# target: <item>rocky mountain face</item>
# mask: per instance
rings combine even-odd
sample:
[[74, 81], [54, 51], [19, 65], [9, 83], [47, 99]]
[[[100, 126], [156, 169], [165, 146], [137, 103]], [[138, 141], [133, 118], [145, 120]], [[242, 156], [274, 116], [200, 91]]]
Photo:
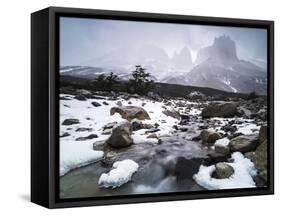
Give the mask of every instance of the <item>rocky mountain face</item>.
[[209, 87], [226, 91], [247, 93], [254, 91], [261, 95], [265, 95], [267, 91], [267, 75], [264, 69], [248, 61], [238, 59], [236, 52], [236, 47], [235, 42], [226, 36], [221, 36], [223, 37], [216, 38], [212, 46], [200, 49], [195, 64], [191, 71], [180, 76], [167, 76], [164, 81], [170, 83], [205, 87]]
[[172, 57], [171, 61], [176, 69], [188, 71], [192, 66], [193, 62], [192, 63], [192, 58], [190, 52], [190, 50], [185, 46], [179, 53], [175, 52], [173, 58]]
[[234, 41], [229, 38], [231, 37], [225, 36], [220, 36], [222, 37], [215, 38], [213, 45], [210, 46], [199, 50], [197, 58], [195, 64], [197, 65], [211, 58], [214, 62], [214, 63], [223, 65], [230, 64], [232, 63], [230, 62], [236, 61], [238, 60], [236, 50], [236, 46]]

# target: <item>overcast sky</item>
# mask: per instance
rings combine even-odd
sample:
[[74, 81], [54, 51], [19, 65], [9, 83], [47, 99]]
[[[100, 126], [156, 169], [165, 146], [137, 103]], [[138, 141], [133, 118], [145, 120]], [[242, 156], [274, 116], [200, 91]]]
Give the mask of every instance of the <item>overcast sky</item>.
[[238, 58], [247, 60], [252, 59], [257, 59], [266, 61], [267, 51], [267, 35], [265, 29], [226, 27], [204, 26], [197, 25], [175, 24], [145, 22], [121, 21], [83, 18], [66, 18], [60, 18], [60, 54], [61, 66], [70, 65], [83, 65], [83, 63], [93, 58], [97, 58], [117, 49], [124, 49], [131, 46], [154, 45], [160, 47], [165, 50], [170, 57], [172, 56], [175, 51], [180, 51], [185, 45], [189, 48], [194, 59], [199, 49], [211, 45], [215, 37], [226, 35], [230, 36], [236, 43]]

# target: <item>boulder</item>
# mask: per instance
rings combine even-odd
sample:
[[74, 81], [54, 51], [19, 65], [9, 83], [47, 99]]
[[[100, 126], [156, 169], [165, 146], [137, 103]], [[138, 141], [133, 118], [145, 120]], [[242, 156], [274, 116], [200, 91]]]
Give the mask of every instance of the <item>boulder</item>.
[[99, 151], [104, 151], [106, 146], [106, 145], [105, 141], [97, 141], [93, 143], [93, 149]]
[[112, 130], [111, 136], [109, 138], [106, 142], [109, 146], [116, 148], [120, 148], [127, 147], [133, 144], [133, 139], [131, 138], [132, 128], [130, 122], [126, 121], [115, 126]]
[[228, 147], [230, 140], [226, 137], [223, 138], [218, 140], [217, 140], [214, 145], [215, 149], [215, 152], [225, 155], [228, 155], [230, 153], [229, 146]]
[[149, 129], [153, 128], [153, 125], [149, 124], [145, 124], [143, 123], [139, 120], [136, 119], [131, 122], [132, 126], [132, 130], [135, 131], [142, 129]]
[[169, 110], [167, 109], [161, 112], [167, 116], [171, 116], [169, 117], [175, 118], [179, 120], [181, 120], [181, 115], [175, 110]]
[[201, 129], [208, 129], [210, 127], [206, 124], [202, 125], [197, 126]]
[[210, 134], [211, 134], [211, 132], [207, 130], [202, 130], [200, 134], [200, 136], [202, 143], [206, 143]]
[[236, 137], [231, 140], [230, 140], [229, 144], [229, 148], [231, 152], [236, 152], [236, 151], [244, 153], [252, 151], [255, 151], [258, 145], [258, 134], [252, 134], [250, 135], [241, 135]]
[[65, 119], [62, 123], [62, 125], [68, 125], [79, 124], [80, 123], [78, 119]]
[[148, 129], [145, 133], [146, 134], [153, 133], [155, 133], [161, 130], [158, 128], [150, 128], [152, 129]]
[[210, 104], [206, 107], [203, 109], [201, 114], [203, 118], [218, 117], [223, 117], [227, 118], [230, 117], [234, 117], [237, 113], [237, 106], [232, 103], [226, 103], [222, 104]]
[[131, 122], [132, 126], [132, 130], [135, 131], [142, 129], [143, 129], [143, 125], [141, 121], [137, 120], [134, 120]]
[[101, 104], [95, 101], [93, 101], [92, 104], [94, 107], [98, 107], [102, 105]]
[[215, 145], [215, 152], [218, 153], [225, 155], [228, 155], [230, 151], [228, 146], [226, 145]]
[[227, 161], [227, 156], [223, 154], [215, 152], [211, 152], [207, 154], [207, 158], [204, 160], [203, 165], [208, 166], [221, 162], [223, 162]]
[[86, 101], [87, 99], [84, 95], [80, 94], [81, 95], [76, 95], [74, 98], [81, 101]]
[[[86, 99], [86, 98], [91, 99], [93, 98], [93, 96], [91, 92], [87, 90], [83, 89], [80, 89], [76, 91], [77, 96], [79, 96]], [[83, 98], [82, 100], [84, 100]]]
[[268, 180], [267, 171], [267, 166], [268, 166], [267, 162], [268, 160], [267, 155], [268, 151], [267, 142], [267, 128], [266, 126], [262, 126], [260, 129], [259, 136], [259, 146], [257, 147], [255, 152], [249, 157], [254, 164], [256, 169], [257, 169], [257, 175], [255, 179], [256, 183], [258, 187], [262, 187], [267, 185], [267, 178]]
[[203, 144], [206, 143], [215, 143], [215, 141], [221, 138], [221, 135], [220, 134], [216, 132], [212, 132], [208, 130], [202, 130], [200, 134], [201, 139]]
[[257, 169], [259, 177], [260, 176], [266, 183], [267, 181], [267, 146], [267, 140], [264, 140], [257, 148], [255, 152], [255, 153], [251, 159], [251, 160], [254, 164], [256, 169]]
[[237, 127], [234, 125], [235, 126], [230, 125], [226, 125], [220, 128], [223, 130], [223, 131], [233, 133], [237, 131]]
[[175, 170], [175, 174], [177, 178], [177, 181], [179, 181], [187, 179], [192, 179], [193, 175], [197, 173], [199, 169], [199, 168], [204, 160], [204, 158], [199, 158], [201, 157], [196, 158], [192, 158], [178, 157], [176, 161]]
[[105, 105], [110, 105], [105, 101], [103, 101], [104, 106]]
[[105, 97], [96, 95], [85, 95], [87, 98], [92, 99], [107, 99]]
[[88, 131], [86, 132], [91, 132], [94, 130], [91, 128], [79, 128], [74, 131], [79, 132], [83, 132]]
[[266, 139], [267, 141], [267, 128], [268, 130], [267, 126], [261, 126], [260, 129], [259, 133], [259, 137], [258, 140], [259, 138], [259, 143], [263, 143]]
[[85, 137], [79, 137], [74, 140], [76, 141], [83, 141], [91, 139], [98, 138], [98, 135], [94, 134], [91, 134]]
[[146, 137], [149, 138], [156, 138], [157, 139], [158, 138], [156, 134], [155, 133], [152, 133]]
[[213, 132], [215, 133], [211, 133], [208, 137], [207, 142], [210, 143], [215, 143], [216, 140], [221, 139], [221, 135], [219, 133]]
[[221, 179], [228, 178], [234, 174], [234, 170], [232, 166], [228, 165], [229, 164], [222, 162], [220, 162], [215, 165], [216, 170], [215, 168], [215, 177]]
[[114, 113], [119, 113], [123, 119], [130, 121], [134, 119], [143, 120], [147, 119], [150, 120], [150, 116], [149, 115], [146, 111], [146, 110], [141, 107], [133, 106], [122, 106], [118, 107], [115, 107], [111, 108], [110, 113], [112, 115], [116, 114]]
[[64, 132], [61, 136], [60, 134], [60, 138], [66, 137], [71, 135], [67, 132]]
[[245, 118], [251, 118], [252, 112], [248, 109], [244, 107], [240, 107], [239, 106], [238, 111], [242, 117], [243, 116]]
[[262, 121], [266, 121], [267, 119], [267, 110], [265, 109], [261, 109], [256, 113], [256, 117], [262, 120]]
[[111, 122], [109, 123], [104, 126], [103, 125], [103, 130], [110, 129], [111, 129], [118, 123], [116, 122]]

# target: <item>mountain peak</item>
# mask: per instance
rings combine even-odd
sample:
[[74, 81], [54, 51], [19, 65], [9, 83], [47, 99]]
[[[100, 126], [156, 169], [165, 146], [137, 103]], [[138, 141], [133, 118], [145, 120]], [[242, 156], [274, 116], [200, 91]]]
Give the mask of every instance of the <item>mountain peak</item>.
[[226, 58], [234, 60], [237, 60], [236, 45], [234, 41], [228, 36], [227, 35], [223, 35], [219, 37], [216, 37], [214, 41], [213, 46], [215, 50], [216, 54], [220, 55], [218, 56], [216, 56], [224, 59]]
[[190, 51], [188, 47], [186, 46], [185, 46], [178, 52], [175, 51], [173, 57], [172, 56], [172, 61], [176, 68], [181, 70], [185, 70], [188, 71], [192, 65], [192, 60]]
[[181, 50], [180, 52], [182, 53], [187, 52], [189, 53], [190, 52], [189, 48], [185, 45]]
[[221, 35], [223, 36], [216, 37], [212, 45], [201, 49], [199, 51], [198, 56], [196, 60], [196, 64], [199, 64], [204, 61], [208, 59], [212, 60], [214, 63], [221, 64], [228, 64], [234, 61], [236, 61], [239, 59], [237, 58], [236, 45], [235, 43], [229, 36], [225, 35]]

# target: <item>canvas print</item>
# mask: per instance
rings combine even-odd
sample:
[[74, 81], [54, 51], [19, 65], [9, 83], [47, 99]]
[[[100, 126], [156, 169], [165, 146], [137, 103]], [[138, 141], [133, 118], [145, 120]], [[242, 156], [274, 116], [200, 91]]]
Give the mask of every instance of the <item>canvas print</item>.
[[259, 188], [268, 186], [267, 167], [267, 84], [267, 29], [257, 28], [147, 22], [87, 18], [59, 17], [59, 75], [60, 79], [59, 96], [60, 112], [59, 141], [59, 196], [63, 199], [148, 194], [251, 188]]

